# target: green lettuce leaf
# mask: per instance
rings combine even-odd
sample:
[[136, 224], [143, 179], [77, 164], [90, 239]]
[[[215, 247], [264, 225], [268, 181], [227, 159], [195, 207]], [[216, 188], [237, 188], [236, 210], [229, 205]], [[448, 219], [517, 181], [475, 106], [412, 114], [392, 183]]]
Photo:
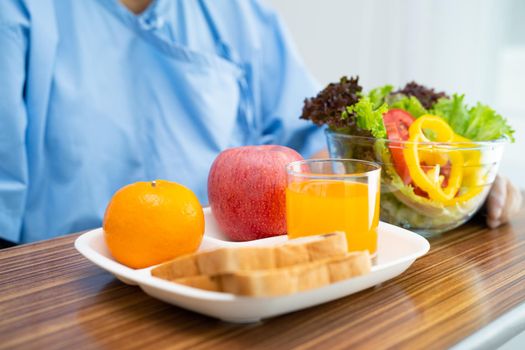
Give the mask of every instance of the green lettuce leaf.
[[491, 108], [485, 105], [479, 103], [470, 109], [464, 102], [464, 95], [455, 95], [450, 98], [441, 98], [433, 107], [431, 113], [442, 117], [451, 126], [455, 133], [475, 141], [488, 141], [497, 139], [502, 137], [506, 137], [514, 143], [514, 131], [508, 124], [505, 118], [498, 114]]
[[434, 105], [432, 109], [432, 113], [441, 117], [445, 120], [456, 133], [462, 136], [467, 137], [465, 133], [469, 123], [470, 119], [468, 108], [464, 101], [464, 95], [459, 95], [455, 94], [450, 98], [442, 98]]
[[407, 97], [405, 96], [393, 102], [389, 105], [390, 109], [401, 109], [407, 112], [413, 116], [413, 117], [418, 118], [423, 115], [429, 113], [422, 105], [417, 98], [413, 96]]
[[392, 85], [385, 85], [371, 90], [368, 94], [368, 98], [369, 98], [372, 104], [374, 109], [376, 109], [383, 105], [387, 96], [390, 95], [394, 88]]
[[346, 108], [347, 113], [343, 113], [342, 119], [344, 119], [346, 115], [355, 113], [356, 117], [357, 126], [362, 129], [370, 131], [375, 138], [386, 138], [386, 128], [385, 128], [382, 115], [388, 111], [388, 106], [384, 103], [376, 108], [368, 96], [362, 96], [357, 103]]
[[503, 136], [508, 137], [513, 143], [515, 140], [514, 135], [514, 130], [510, 127], [505, 119], [488, 106], [478, 103], [477, 105], [469, 110], [469, 114], [470, 120], [463, 136], [477, 141], [498, 139]]

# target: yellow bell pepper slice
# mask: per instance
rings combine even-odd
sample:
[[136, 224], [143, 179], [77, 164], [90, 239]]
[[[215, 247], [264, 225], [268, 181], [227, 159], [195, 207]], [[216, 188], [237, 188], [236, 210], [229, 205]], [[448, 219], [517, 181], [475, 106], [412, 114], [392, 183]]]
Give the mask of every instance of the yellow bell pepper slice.
[[417, 119], [409, 128], [409, 144], [403, 151], [410, 175], [414, 183], [423, 190], [428, 193], [429, 197], [433, 200], [444, 203], [451, 201], [457, 193], [461, 185], [463, 177], [463, 169], [464, 161], [462, 153], [457, 150], [449, 150], [445, 149], [439, 150], [440, 157], [432, 159], [438, 164], [442, 164], [446, 156], [446, 162], [450, 162], [451, 166], [451, 170], [447, 186], [443, 188], [435, 171], [427, 173], [421, 168], [422, 161], [433, 163], [428, 154], [436, 151], [434, 150], [423, 149], [423, 157], [420, 157], [420, 147], [422, 142], [430, 142], [423, 133], [423, 129], [431, 129], [436, 135], [435, 142], [453, 142], [456, 135], [448, 124], [444, 120], [439, 117], [431, 115], [424, 115]]
[[463, 194], [444, 202], [444, 204], [449, 206], [452, 205], [456, 205], [456, 204], [465, 202], [473, 198], [482, 192], [483, 188], [480, 186], [475, 186], [473, 187], [469, 187], [468, 191]]
[[[462, 152], [464, 156], [465, 161], [464, 166], [463, 186], [469, 187], [481, 185], [480, 184], [481, 177], [480, 179], [481, 155], [481, 151], [474, 149], [469, 150], [463, 150]], [[456, 134], [454, 140], [456, 142], [461, 142], [465, 148], [475, 148], [476, 146], [471, 140]]]
[[[465, 193], [461, 194], [445, 203], [447, 205], [455, 205], [459, 203], [465, 202], [473, 198], [481, 193], [483, 189], [480, 169], [481, 165], [481, 151], [474, 149], [462, 151], [464, 158], [464, 165], [462, 186], [468, 188], [468, 189]], [[469, 139], [456, 134], [454, 140], [456, 142], [461, 142], [465, 148], [474, 148], [477, 146]]]

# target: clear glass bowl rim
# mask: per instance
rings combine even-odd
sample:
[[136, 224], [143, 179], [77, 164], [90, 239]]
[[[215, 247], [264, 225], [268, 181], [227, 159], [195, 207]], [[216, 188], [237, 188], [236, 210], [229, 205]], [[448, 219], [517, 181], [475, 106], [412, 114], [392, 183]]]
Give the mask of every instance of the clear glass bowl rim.
[[[435, 148], [453, 150], [488, 150], [502, 147], [510, 141], [506, 137], [502, 137], [496, 140], [486, 141], [453, 142], [417, 142], [417, 146], [425, 146], [429, 148]], [[395, 144], [396, 147], [404, 146], [414, 144], [412, 141], [397, 141], [386, 139], [380, 139], [372, 137], [351, 135], [340, 132], [328, 128], [324, 130], [326, 135], [331, 138], [343, 138], [357, 140], [362, 140], [371, 143], [377, 141], [381, 141], [387, 144]]]

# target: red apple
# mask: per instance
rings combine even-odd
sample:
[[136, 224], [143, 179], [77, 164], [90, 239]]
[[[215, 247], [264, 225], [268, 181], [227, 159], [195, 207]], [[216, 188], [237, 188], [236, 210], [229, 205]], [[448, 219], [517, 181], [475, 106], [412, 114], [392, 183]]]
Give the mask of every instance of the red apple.
[[208, 197], [212, 212], [222, 232], [234, 241], [244, 241], [285, 234], [286, 229], [285, 191], [287, 184], [287, 177], [285, 167], [290, 162], [303, 159], [299, 153], [287, 147], [275, 145], [265, 145], [261, 146], [246, 146], [228, 149], [219, 154], [212, 165], [208, 179]]

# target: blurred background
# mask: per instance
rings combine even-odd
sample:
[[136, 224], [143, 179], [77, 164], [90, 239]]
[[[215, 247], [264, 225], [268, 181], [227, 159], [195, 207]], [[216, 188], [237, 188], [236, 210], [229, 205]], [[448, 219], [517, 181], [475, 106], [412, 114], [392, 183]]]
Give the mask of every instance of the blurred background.
[[522, 154], [525, 150], [525, 20], [525, 1], [521, 0], [299, 0], [268, 0], [284, 19], [308, 67], [322, 85], [338, 80], [341, 75], [359, 75], [365, 90], [384, 84], [400, 86], [411, 80], [450, 93], [456, 92], [466, 94], [466, 100], [473, 104], [478, 101], [488, 104], [509, 120], [516, 131], [516, 142], [507, 147], [500, 170], [521, 187], [525, 187], [525, 162]]

